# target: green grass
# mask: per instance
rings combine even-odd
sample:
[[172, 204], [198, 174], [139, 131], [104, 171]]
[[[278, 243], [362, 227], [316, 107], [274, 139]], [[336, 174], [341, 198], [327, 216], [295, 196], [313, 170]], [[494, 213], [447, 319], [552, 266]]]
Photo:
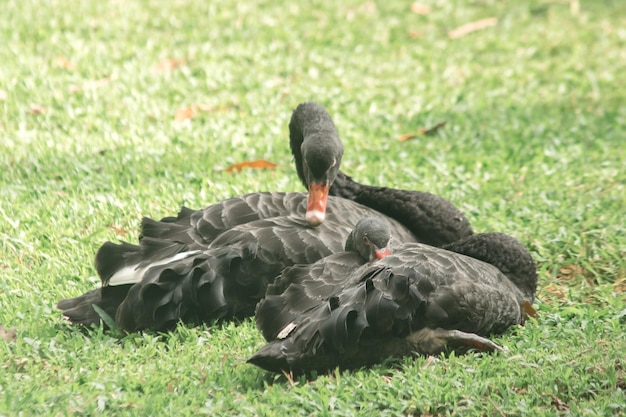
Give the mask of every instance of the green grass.
[[[27, 1], [2, 0], [0, 26], [0, 257], [0, 325], [17, 333], [0, 338], [0, 415], [356, 415], [618, 415], [626, 413], [626, 166], [626, 54], [626, 4], [617, 0], [580, 0], [578, 13], [569, 1], [423, 0], [432, 10], [425, 16], [410, 13], [410, 1], [363, 2], [288, 1]], [[156, 218], [174, 214], [182, 204], [198, 208], [237, 194], [260, 190], [300, 190], [287, 146], [287, 126], [292, 108], [306, 99], [325, 104], [333, 116], [346, 147], [343, 169], [362, 182], [435, 192], [463, 208], [477, 231], [502, 231], [518, 237], [531, 251], [539, 267], [538, 318], [495, 339], [509, 349], [506, 354], [409, 360], [292, 382], [245, 364], [245, 359], [264, 343], [251, 322], [178, 329], [167, 335], [137, 334], [121, 339], [96, 331], [86, 334], [64, 324], [54, 306], [57, 301], [96, 287], [93, 254], [105, 240], [136, 239], [141, 215]], [[232, 163], [259, 158], [278, 163], [278, 169], [230, 174], [219, 171]], [[497, 25], [455, 40], [446, 33], [464, 23], [497, 16]], [[397, 136], [447, 120], [440, 134], [399, 143]], [[175, 110], [195, 105], [213, 106], [185, 123], [174, 122]], [[156, 69], [167, 58], [186, 61], [169, 72]]]

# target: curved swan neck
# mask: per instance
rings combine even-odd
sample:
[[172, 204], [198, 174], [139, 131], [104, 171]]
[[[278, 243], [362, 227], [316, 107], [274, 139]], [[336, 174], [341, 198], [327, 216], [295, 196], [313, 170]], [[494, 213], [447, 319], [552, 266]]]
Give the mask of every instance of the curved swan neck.
[[308, 189], [308, 185], [304, 174], [303, 163], [303, 158], [301, 148], [304, 138], [302, 131], [294, 114], [289, 124], [290, 145], [292, 154], [293, 155], [297, 173], [298, 176], [303, 185]]
[[331, 185], [329, 193], [331, 195], [336, 196], [355, 201], [360, 194], [362, 190], [368, 187], [355, 181], [349, 176], [345, 174], [342, 171], [338, 171], [337, 175], [333, 184]]
[[473, 234], [472, 230], [467, 219], [456, 207], [446, 200], [430, 193], [366, 185], [357, 182], [343, 172], [339, 172], [328, 194], [352, 200], [369, 207], [399, 222], [409, 230], [418, 241], [438, 247]]

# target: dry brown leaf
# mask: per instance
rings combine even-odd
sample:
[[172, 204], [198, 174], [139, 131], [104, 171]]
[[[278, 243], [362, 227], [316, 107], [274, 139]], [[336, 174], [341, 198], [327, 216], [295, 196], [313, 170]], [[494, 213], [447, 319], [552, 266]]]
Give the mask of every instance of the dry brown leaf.
[[34, 115], [37, 115], [46, 113], [47, 109], [44, 107], [40, 105], [36, 104], [31, 104], [28, 110], [28, 112]]
[[541, 292], [545, 292], [558, 299], [562, 300], [567, 298], [567, 288], [568, 287], [559, 285], [553, 284], [547, 284], [549, 285], [543, 287], [543, 291]]
[[232, 173], [235, 172], [239, 172], [243, 169], [247, 168], [258, 169], [271, 169], [276, 168], [277, 165], [269, 161], [262, 159], [258, 159], [260, 160], [247, 161], [236, 163], [223, 170], [226, 172]]
[[426, 359], [424, 363], [420, 369], [423, 370], [424, 370], [429, 367], [432, 363], [436, 361], [437, 359], [435, 356], [431, 355], [429, 355]]
[[409, 133], [401, 134], [398, 138], [399, 141], [404, 141], [412, 139], [420, 135], [420, 133], [418, 132], [411, 132], [413, 133]]
[[415, 138], [421, 135], [432, 135], [438, 132], [441, 128], [445, 126], [447, 122], [443, 121], [431, 127], [427, 128], [422, 128], [415, 132], [408, 133], [400, 135], [398, 138], [399, 141], [404, 141]]
[[190, 119], [194, 116], [195, 112], [195, 106], [191, 106], [189, 107], [176, 110], [174, 117], [175, 121], [180, 123]]
[[67, 58], [62, 57], [58, 57], [53, 60], [55, 66], [65, 68], [70, 70], [74, 70], [76, 69], [76, 65], [66, 59]]
[[555, 395], [553, 394], [549, 394], [552, 399], [551, 403], [557, 410], [562, 411], [568, 411], [571, 409], [570, 408], [567, 403], [566, 403], [559, 398]]
[[473, 32], [487, 28], [493, 26], [497, 25], [497, 18], [488, 18], [469, 23], [461, 26], [449, 32], [448, 36], [452, 39], [456, 39], [467, 35]]
[[124, 236], [128, 234], [128, 231], [121, 226], [119, 225], [113, 225], [112, 224], [111, 229], [117, 236]]
[[184, 60], [168, 59], [164, 59], [155, 66], [155, 70], [158, 71], [172, 71], [172, 70], [185, 64], [186, 63]]
[[413, 2], [415, 3], [412, 3], [410, 8], [411, 12], [416, 14], [423, 15], [430, 13], [430, 7], [427, 5], [417, 2]]
[[8, 93], [6, 91], [2, 90], [0, 90], [0, 101], [3, 101], [7, 99], [8, 97]]
[[16, 369], [20, 370], [24, 368], [24, 367], [28, 362], [28, 358], [22, 358], [18, 359], [13, 359], [13, 367], [14, 365]]
[[377, 7], [375, 3], [370, 1], [371, 2], [366, 2], [362, 4], [355, 8], [351, 8], [347, 10], [346, 16], [347, 20], [352, 20], [358, 15], [371, 15], [377, 12]]
[[411, 30], [407, 33], [410, 39], [415, 39], [423, 37], [423, 33], [416, 31]]
[[221, 110], [225, 108], [224, 105], [218, 107], [217, 105], [209, 105], [200, 104], [193, 106], [195, 110], [200, 111], [209, 112], [217, 110]]
[[362, 13], [367, 14], [372, 14], [376, 12], [377, 11], [377, 7], [375, 3], [371, 1], [363, 3], [361, 6], [359, 6], [357, 10]]
[[81, 85], [71, 85], [68, 90], [73, 93], [84, 90], [100, 88], [106, 85], [111, 81], [111, 77], [106, 77], [96, 80], [90, 80], [86, 81]]
[[0, 337], [5, 341], [15, 341], [16, 339], [16, 328], [14, 327], [7, 330], [5, 329], [3, 325], [0, 325]]
[[238, 105], [234, 104], [224, 104], [214, 105], [198, 104], [184, 108], [178, 109], [175, 113], [175, 121], [179, 122], [183, 122], [190, 119], [195, 116], [199, 112], [208, 112], [227, 111]]
[[521, 305], [523, 314], [524, 316], [524, 320], [528, 319], [529, 317], [536, 318], [537, 318], [537, 313], [531, 303], [525, 300]]
[[626, 291], [626, 278], [622, 278], [622, 279], [618, 281], [613, 284], [614, 288], [614, 291], [618, 293], [625, 293]]

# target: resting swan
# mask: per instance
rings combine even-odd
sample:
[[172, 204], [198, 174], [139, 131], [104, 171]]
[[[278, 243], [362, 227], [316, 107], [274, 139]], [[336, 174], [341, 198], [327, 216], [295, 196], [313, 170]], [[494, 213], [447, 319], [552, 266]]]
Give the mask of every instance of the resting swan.
[[[429, 194], [358, 185], [338, 171], [343, 149], [334, 125], [324, 108], [314, 103], [302, 103], [294, 111], [290, 125], [290, 142], [299, 176], [311, 193], [252, 193], [225, 200], [201, 210], [182, 209], [178, 216], [156, 220], [143, 218], [139, 244], [105, 242], [96, 255], [96, 268], [103, 286], [78, 297], [59, 301], [57, 306], [71, 322], [85, 325], [100, 324], [101, 316], [92, 305], [97, 306], [126, 330], [154, 329], [159, 330], [170, 327], [178, 321], [197, 319], [205, 321], [224, 318], [241, 317], [253, 314], [255, 303], [265, 295], [265, 288], [284, 267], [299, 263], [311, 263], [342, 249], [343, 243], [359, 218], [375, 215], [385, 219], [395, 240], [399, 242], [421, 241], [434, 244], [448, 243], [473, 233], [467, 220], [455, 207], [442, 198]], [[327, 190], [341, 192], [341, 187], [330, 187], [339, 174], [350, 189], [345, 192], [366, 203], [370, 197], [376, 205], [387, 199], [393, 214], [409, 213], [410, 217], [393, 219], [365, 206], [343, 198], [324, 195]]]
[[532, 303], [535, 295], [537, 279], [535, 265], [529, 253], [515, 238], [499, 233], [487, 233], [471, 236], [449, 245], [444, 249], [417, 243], [410, 243], [394, 247], [393, 254], [355, 269], [339, 268], [332, 260], [337, 254], [308, 265], [297, 265], [285, 269], [268, 291], [266, 298], [259, 303], [256, 313], [257, 325], [269, 343], [249, 359], [250, 363], [271, 371], [291, 371], [296, 372], [327, 371], [336, 367], [356, 368], [377, 363], [386, 358], [413, 355], [431, 355], [451, 351], [463, 352], [470, 348], [486, 351], [500, 350], [499, 346], [486, 338], [492, 334], [502, 333], [512, 325], [523, 324], [527, 314], [533, 314]]

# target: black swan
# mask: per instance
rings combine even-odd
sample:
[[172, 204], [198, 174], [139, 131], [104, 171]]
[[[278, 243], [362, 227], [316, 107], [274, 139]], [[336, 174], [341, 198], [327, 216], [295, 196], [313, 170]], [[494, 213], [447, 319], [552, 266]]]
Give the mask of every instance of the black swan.
[[[290, 142], [298, 173], [307, 188], [314, 184], [322, 184], [322, 193], [338, 174], [350, 187], [349, 194], [360, 198], [364, 205], [370, 197], [377, 205], [388, 193], [395, 214], [408, 213], [406, 218], [398, 217], [399, 222], [361, 204], [342, 198], [330, 196], [324, 215], [319, 214], [324, 207], [302, 193], [253, 193], [228, 199], [201, 210], [182, 209], [177, 217], [166, 217], [159, 221], [143, 218], [139, 245], [106, 242], [96, 254], [96, 269], [104, 286], [76, 298], [61, 300], [57, 306], [72, 323], [89, 325], [101, 323], [101, 316], [91, 305], [96, 305], [128, 330], [169, 328], [176, 320], [186, 320], [195, 314], [203, 320], [253, 315], [255, 303], [264, 295], [265, 287], [283, 267], [299, 263], [311, 263], [341, 249], [349, 232], [360, 218], [373, 215], [381, 216], [389, 222], [392, 236], [399, 242], [420, 241], [433, 244], [447, 243], [472, 234], [467, 220], [452, 204], [435, 195], [364, 186], [348, 180], [338, 170], [343, 148], [330, 117], [323, 107], [313, 103], [304, 103], [295, 108], [290, 125]], [[229, 265], [220, 267], [235, 270], [232, 274], [221, 271], [218, 279], [212, 269], [227, 256], [233, 257]], [[330, 225], [319, 224], [316, 231], [302, 221], [307, 217], [316, 223], [324, 216]], [[197, 301], [202, 300], [204, 311], [197, 311]], [[306, 216], [311, 206], [314, 214]], [[130, 310], [140, 318], [130, 317]], [[266, 259], [253, 251], [260, 251]]]
[[385, 358], [421, 354], [428, 355], [451, 351], [463, 352], [470, 348], [486, 351], [501, 350], [498, 345], [486, 338], [491, 334], [502, 333], [512, 325], [524, 323], [526, 315], [535, 313], [531, 306], [535, 295], [537, 279], [535, 265], [529, 253], [515, 238], [499, 233], [485, 233], [471, 236], [449, 245], [444, 249], [412, 242], [395, 248], [392, 255], [351, 270], [326, 264], [326, 259], [307, 265], [297, 265], [286, 269], [269, 288], [265, 299], [259, 303], [256, 313], [257, 324], [269, 343], [249, 359], [250, 363], [270, 371], [321, 372], [336, 368], [356, 368], [381, 362]]
[[313, 196], [309, 198], [307, 218], [323, 221], [323, 210], [326, 205], [324, 200], [328, 194], [360, 203], [400, 222], [413, 233], [418, 242], [439, 246], [473, 234], [468, 220], [456, 207], [446, 200], [431, 193], [365, 185], [357, 182], [339, 170], [343, 147], [332, 119], [323, 106], [309, 101], [299, 105], [294, 111], [289, 125], [290, 135], [290, 146], [295, 160], [296, 170], [301, 181]]
[[[286, 268], [267, 289], [266, 296], [273, 297], [274, 301], [267, 302], [261, 301], [257, 306], [256, 318], [258, 327], [263, 333], [266, 340], [275, 340], [280, 332], [284, 333], [319, 300], [327, 299], [345, 284], [345, 277], [351, 274], [356, 269], [365, 263], [381, 259], [391, 254], [392, 239], [388, 225], [379, 217], [368, 217], [359, 221], [353, 230], [347, 238], [344, 251], [332, 254], [315, 263], [309, 264], [301, 264]], [[296, 285], [296, 283], [305, 283], [305, 286]], [[300, 295], [299, 291], [304, 289], [305, 293]], [[280, 297], [286, 297], [284, 301]]]
[[[344, 199], [329, 207], [327, 218], [319, 227], [312, 228], [298, 215], [281, 216], [258, 220], [235, 226], [221, 233], [202, 249], [195, 249], [190, 245], [144, 236], [139, 245], [106, 243], [97, 254], [96, 264], [104, 286], [72, 299], [59, 301], [58, 306], [70, 321], [77, 324], [91, 325], [100, 323], [100, 313], [92, 309], [94, 303], [115, 321], [120, 328], [127, 331], [171, 329], [178, 321], [197, 322], [253, 316], [256, 303], [264, 297], [267, 285], [287, 266], [311, 263], [343, 249], [343, 242], [349, 235], [356, 221], [339, 221], [333, 210], [342, 208], [341, 202], [349, 203], [351, 216], [362, 217], [372, 212]], [[412, 238], [397, 222], [381, 217], [395, 238], [402, 240]]]
[[389, 229], [389, 224], [379, 217], [366, 217], [358, 222], [346, 240], [345, 251], [354, 253], [366, 261], [370, 261], [376, 259], [381, 259], [391, 254], [391, 233]]

